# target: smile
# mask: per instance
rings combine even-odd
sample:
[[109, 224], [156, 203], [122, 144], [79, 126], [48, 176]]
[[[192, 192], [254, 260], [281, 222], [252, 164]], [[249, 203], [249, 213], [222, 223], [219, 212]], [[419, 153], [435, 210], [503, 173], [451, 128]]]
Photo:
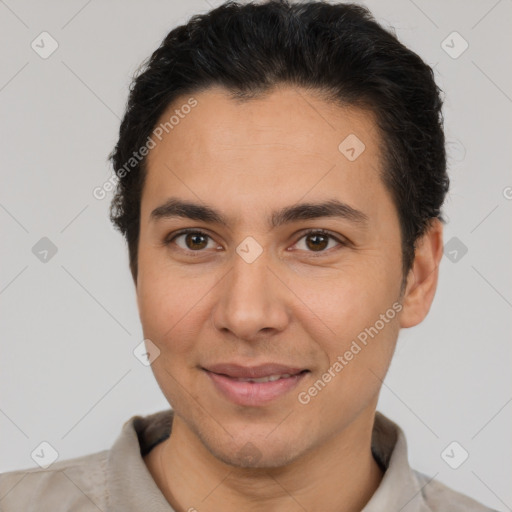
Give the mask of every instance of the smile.
[[237, 405], [244, 406], [262, 406], [283, 397], [295, 388], [305, 377], [309, 370], [269, 364], [251, 368], [234, 365], [219, 365], [203, 369], [217, 391], [224, 398]]

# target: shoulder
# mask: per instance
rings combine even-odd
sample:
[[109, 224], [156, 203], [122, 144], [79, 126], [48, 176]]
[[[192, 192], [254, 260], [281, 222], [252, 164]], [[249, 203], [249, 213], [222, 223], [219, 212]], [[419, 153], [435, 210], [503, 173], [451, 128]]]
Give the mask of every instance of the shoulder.
[[106, 472], [109, 450], [56, 462], [46, 469], [37, 468], [21, 469], [0, 474], [0, 496], [1, 510], [5, 512], [24, 510], [33, 510], [36, 503], [38, 510], [50, 510], [54, 512], [74, 510], [89, 511], [105, 510], [107, 498]]
[[455, 490], [440, 482], [418, 471], [412, 470], [417, 479], [424, 499], [429, 509], [433, 512], [498, 512], [467, 496]]

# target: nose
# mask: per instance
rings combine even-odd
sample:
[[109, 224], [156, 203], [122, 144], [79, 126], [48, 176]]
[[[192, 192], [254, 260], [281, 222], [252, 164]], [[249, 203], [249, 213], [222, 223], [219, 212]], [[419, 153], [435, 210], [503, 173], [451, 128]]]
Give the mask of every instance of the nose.
[[279, 277], [279, 266], [271, 266], [271, 258], [264, 252], [254, 261], [250, 262], [235, 253], [233, 267], [215, 289], [218, 298], [212, 314], [214, 326], [225, 333], [229, 332], [238, 339], [252, 341], [268, 337], [283, 331], [289, 323], [289, 308], [290, 292]]

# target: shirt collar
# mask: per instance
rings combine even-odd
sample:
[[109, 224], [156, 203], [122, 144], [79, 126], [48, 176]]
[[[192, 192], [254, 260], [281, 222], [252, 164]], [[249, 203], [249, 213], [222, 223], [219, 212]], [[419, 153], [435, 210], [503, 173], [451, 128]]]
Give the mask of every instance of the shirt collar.
[[[170, 408], [147, 416], [134, 416], [124, 423], [120, 434], [109, 452], [107, 475], [107, 489], [109, 497], [109, 510], [132, 512], [143, 510], [151, 510], [155, 512], [174, 512], [153, 479], [142, 458], [157, 444], [169, 437], [172, 425], [173, 412]], [[397, 512], [429, 512], [429, 508], [425, 503], [419, 482], [409, 465], [405, 435], [399, 426], [377, 410], [372, 435], [372, 452], [377, 461], [385, 471], [382, 482], [361, 512], [380, 512], [384, 510], [393, 510]]]
[[380, 512], [384, 510], [393, 510], [397, 512], [429, 512], [430, 510], [423, 497], [422, 489], [414, 472], [409, 466], [407, 444], [404, 432], [399, 426], [377, 410], [372, 435], [372, 452], [379, 463], [386, 469], [381, 483], [361, 512]]
[[137, 512], [141, 510], [150, 510], [154, 512], [175, 512], [156, 484], [142, 457], [155, 445], [169, 436], [172, 423], [173, 411], [169, 409], [147, 416], [134, 416], [124, 423], [121, 432], [109, 452], [107, 472], [108, 511]]

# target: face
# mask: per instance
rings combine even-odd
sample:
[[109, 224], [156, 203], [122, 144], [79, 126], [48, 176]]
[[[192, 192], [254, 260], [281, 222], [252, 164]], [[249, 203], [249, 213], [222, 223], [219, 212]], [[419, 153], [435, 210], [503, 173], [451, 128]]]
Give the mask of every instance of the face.
[[[198, 104], [161, 138], [148, 156], [146, 181], [143, 190], [136, 290], [143, 333], [161, 352], [151, 365], [159, 385], [175, 412], [177, 422], [195, 436], [209, 452], [222, 461], [239, 466], [270, 467], [290, 463], [348, 429], [359, 418], [373, 416], [381, 384], [392, 357], [400, 327], [401, 241], [397, 211], [379, 176], [381, 167], [380, 141], [371, 113], [331, 105], [303, 90], [281, 87], [264, 97], [243, 103], [232, 100], [222, 88], [214, 88], [192, 95]], [[177, 100], [161, 118], [165, 122], [189, 96]], [[192, 209], [171, 207], [169, 199], [198, 205]], [[339, 208], [302, 208], [331, 201]], [[218, 215], [205, 215], [204, 206]]]

